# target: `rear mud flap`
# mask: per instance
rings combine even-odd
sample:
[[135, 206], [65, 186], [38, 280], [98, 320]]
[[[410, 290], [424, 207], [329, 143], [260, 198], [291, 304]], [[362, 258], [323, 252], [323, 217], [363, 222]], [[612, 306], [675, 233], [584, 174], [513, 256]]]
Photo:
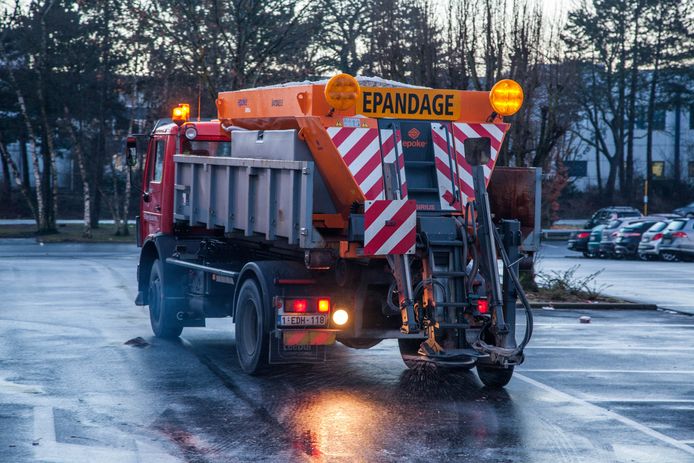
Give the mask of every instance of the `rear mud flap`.
[[327, 357], [327, 346], [323, 345], [300, 345], [286, 346], [284, 345], [282, 336], [270, 335], [269, 364], [313, 363], [324, 363]]

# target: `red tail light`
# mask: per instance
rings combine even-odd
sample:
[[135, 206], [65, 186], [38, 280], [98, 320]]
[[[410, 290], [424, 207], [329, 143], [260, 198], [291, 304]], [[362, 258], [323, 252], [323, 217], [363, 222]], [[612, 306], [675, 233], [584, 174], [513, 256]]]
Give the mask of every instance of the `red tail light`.
[[610, 236], [613, 237], [614, 237], [618, 236], [619, 232], [612, 232]]
[[652, 241], [656, 241], [661, 239], [663, 237], [663, 233], [658, 233], [653, 236]]
[[577, 236], [578, 239], [584, 239], [589, 237], [590, 236], [590, 232], [580, 232], [582, 233], [578, 233]]
[[685, 238], [688, 236], [686, 232], [679, 231], [672, 233], [672, 235], [675, 238]]
[[292, 311], [295, 312], [306, 312], [308, 304], [306, 299], [294, 299], [292, 305]]
[[330, 310], [330, 299], [324, 298], [322, 298], [318, 300], [318, 312], [325, 313], [329, 312]]
[[477, 303], [477, 307], [480, 314], [488, 314], [489, 310], [488, 300], [486, 299], [478, 299]]

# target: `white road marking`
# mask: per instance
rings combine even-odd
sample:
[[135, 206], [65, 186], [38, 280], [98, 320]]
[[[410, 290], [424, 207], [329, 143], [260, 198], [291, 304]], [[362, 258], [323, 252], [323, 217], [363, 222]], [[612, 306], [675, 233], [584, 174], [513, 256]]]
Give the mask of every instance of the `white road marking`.
[[34, 407], [34, 420], [33, 424], [35, 445], [33, 446], [35, 458], [42, 461], [81, 463], [106, 462], [110, 461], [139, 463], [144, 462], [162, 463], [179, 462], [180, 460], [150, 445], [136, 440], [136, 450], [111, 447], [89, 446], [58, 442], [56, 441], [55, 424], [53, 407], [47, 406]]
[[[655, 323], [651, 324], [632, 324], [628, 324], [629, 328], [694, 328], [694, 324], [659, 324]], [[533, 327], [548, 327], [552, 328], [557, 327], [578, 327], [582, 325], [575, 323], [533, 323]], [[598, 319], [588, 327], [585, 329], [602, 328], [607, 328], [614, 329], [614, 324], [601, 324]]]
[[694, 374], [694, 370], [627, 370], [605, 369], [527, 369], [523, 368], [521, 371], [525, 372], [570, 373], [608, 373], [631, 374], [669, 374], [690, 375]]
[[597, 350], [609, 352], [622, 351], [632, 351], [637, 352], [647, 351], [653, 353], [671, 352], [694, 351], [694, 347], [674, 347], [670, 348], [660, 347], [655, 348], [634, 346], [616, 347], [611, 344], [609, 345], [579, 346], [569, 346], [547, 345], [543, 346], [531, 345], [525, 347], [526, 350], [531, 349], [550, 349], [573, 350]]
[[546, 392], [556, 396], [561, 399], [581, 406], [589, 410], [594, 413], [603, 415], [607, 418], [615, 420], [650, 437], [675, 447], [691, 455], [694, 455], [694, 449], [688, 445], [659, 432], [638, 422], [614, 412], [598, 406], [558, 390], [552, 387], [521, 374], [516, 374], [515, 377]]

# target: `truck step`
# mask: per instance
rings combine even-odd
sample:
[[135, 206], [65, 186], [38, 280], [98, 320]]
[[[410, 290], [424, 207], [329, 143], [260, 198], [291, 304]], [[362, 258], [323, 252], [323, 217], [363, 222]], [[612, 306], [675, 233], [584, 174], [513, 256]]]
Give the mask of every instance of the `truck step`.
[[465, 323], [439, 323], [439, 328], [446, 329], [444, 328], [455, 329], [466, 329], [470, 328], [469, 324]]
[[463, 308], [467, 306], [468, 304], [460, 302], [441, 302], [437, 301], [436, 303], [435, 301], [435, 305], [439, 307], [446, 307]]
[[432, 272], [432, 277], [448, 278], [453, 277], [462, 277], [467, 276], [467, 273], [462, 271], [438, 271], [436, 272]]
[[429, 244], [432, 246], [451, 247], [461, 247], [463, 246], [463, 242], [459, 240], [429, 240]]

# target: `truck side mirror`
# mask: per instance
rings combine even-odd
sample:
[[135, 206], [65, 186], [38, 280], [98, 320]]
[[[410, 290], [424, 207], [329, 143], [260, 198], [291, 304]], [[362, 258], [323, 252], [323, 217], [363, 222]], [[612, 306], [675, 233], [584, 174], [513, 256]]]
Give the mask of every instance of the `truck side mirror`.
[[136, 166], [138, 161], [137, 144], [137, 139], [133, 136], [127, 136], [125, 157], [127, 166], [132, 167]]

